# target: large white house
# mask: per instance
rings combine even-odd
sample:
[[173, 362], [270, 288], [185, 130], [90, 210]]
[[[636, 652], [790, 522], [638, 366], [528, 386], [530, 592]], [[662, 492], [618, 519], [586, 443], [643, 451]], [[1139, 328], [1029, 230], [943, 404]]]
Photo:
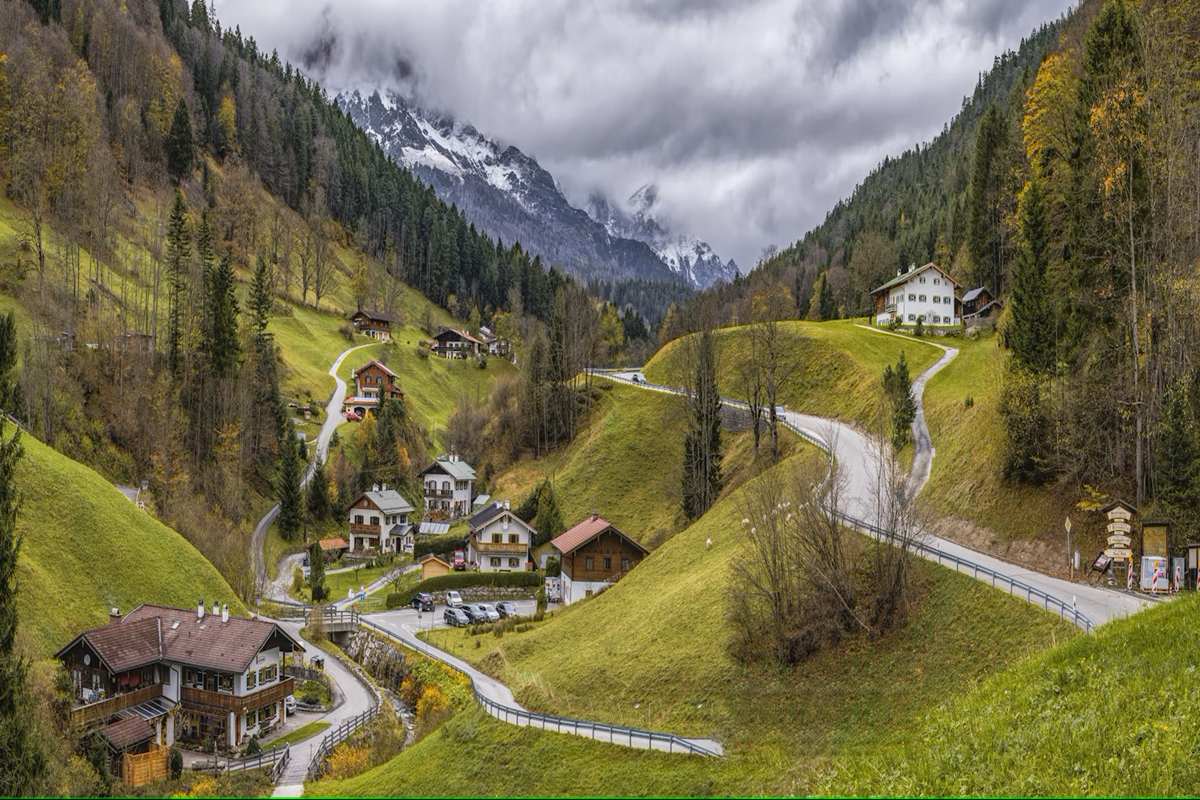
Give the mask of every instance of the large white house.
[[469, 518], [468, 560], [477, 563], [480, 571], [521, 571], [529, 568], [529, 552], [536, 531], [513, 513], [507, 501], [503, 505], [495, 501]]
[[871, 293], [875, 301], [875, 322], [879, 325], [890, 325], [895, 318], [899, 324], [916, 326], [919, 318], [924, 326], [956, 326], [962, 324], [962, 300], [957, 296], [958, 283], [936, 264], [929, 263], [921, 267], [913, 265], [899, 272], [897, 276]]
[[454, 453], [442, 457], [419, 473], [424, 485], [425, 508], [427, 512], [441, 510], [454, 517], [459, 517], [469, 514], [473, 507], [475, 472], [471, 466], [462, 460]]
[[408, 517], [416, 510], [397, 490], [388, 488], [385, 484], [375, 484], [370, 491], [363, 492], [351, 505], [348, 514], [349, 520], [350, 550], [356, 552], [371, 550], [402, 552], [413, 542], [413, 526]]

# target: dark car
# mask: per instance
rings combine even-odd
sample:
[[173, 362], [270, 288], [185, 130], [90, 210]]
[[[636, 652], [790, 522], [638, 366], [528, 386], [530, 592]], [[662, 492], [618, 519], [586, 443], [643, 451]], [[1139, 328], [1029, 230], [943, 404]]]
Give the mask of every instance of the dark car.
[[454, 607], [446, 607], [444, 614], [444, 621], [449, 625], [455, 627], [465, 626], [470, 624], [471, 620], [467, 615], [462, 608]]
[[434, 603], [432, 595], [427, 592], [419, 592], [412, 598], [412, 604], [413, 608], [422, 611], [428, 611], [432, 612], [434, 609]]
[[514, 617], [519, 614], [516, 603], [512, 601], [502, 601], [495, 604], [495, 608], [502, 618]]
[[486, 613], [481, 610], [477, 604], [465, 604], [459, 607], [467, 616], [472, 623], [486, 622]]

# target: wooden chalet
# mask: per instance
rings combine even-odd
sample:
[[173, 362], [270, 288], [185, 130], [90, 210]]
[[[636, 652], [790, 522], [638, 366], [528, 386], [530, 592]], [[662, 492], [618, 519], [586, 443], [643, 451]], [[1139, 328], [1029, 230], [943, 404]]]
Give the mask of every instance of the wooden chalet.
[[553, 540], [552, 546], [561, 556], [562, 603], [565, 605], [593, 594], [617, 581], [649, 554], [649, 550], [606, 520], [594, 513]]
[[385, 342], [390, 340], [391, 328], [393, 321], [392, 317], [385, 313], [374, 310], [360, 309], [350, 317], [356, 331]]

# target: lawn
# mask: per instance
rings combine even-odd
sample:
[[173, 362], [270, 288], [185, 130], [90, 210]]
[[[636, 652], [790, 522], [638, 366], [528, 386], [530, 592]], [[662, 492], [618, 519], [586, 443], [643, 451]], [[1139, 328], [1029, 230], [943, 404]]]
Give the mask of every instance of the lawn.
[[313, 721], [302, 726], [281, 737], [262, 743], [261, 747], [265, 750], [284, 745], [293, 745], [318, 735], [330, 727], [331, 723], [324, 721]]
[[[330, 601], [346, 599], [349, 590], [353, 587], [356, 592], [360, 585], [367, 586], [394, 570], [403, 568], [408, 561], [406, 555], [403, 559], [398, 557], [394, 564], [381, 567], [363, 567], [356, 571], [352, 569], [341, 569], [336, 572], [327, 572], [325, 578], [325, 584]], [[310, 588], [306, 585], [299, 596], [292, 594], [299, 600], [309, 601], [311, 597]]]
[[481, 371], [471, 359], [446, 359], [434, 356], [423, 358], [417, 354], [417, 343], [426, 335], [418, 328], [408, 324], [396, 331], [390, 344], [379, 343], [354, 352], [344, 360], [338, 375], [349, 383], [351, 372], [372, 359], [379, 359], [400, 376], [399, 383], [420, 426], [428, 431], [436, 447], [444, 447], [444, 436], [450, 416], [458, 403], [464, 398], [471, 398], [482, 404], [486, 402], [496, 381], [518, 374], [517, 367], [503, 358], [489, 358]]
[[228, 603], [232, 614], [244, 614], [247, 610], [215, 568], [183, 537], [139, 508], [94, 471], [23, 434], [25, 453], [16, 475], [22, 500], [17, 529], [23, 540], [17, 572], [20, 632], [31, 655], [49, 656], [82, 629], [107, 623], [109, 609], [116, 607], [125, 613], [141, 603], [159, 603], [193, 609], [198, 599]]
[[[874, 423], [881, 401], [881, 376], [885, 367], [896, 362], [903, 351], [913, 377], [937, 361], [943, 351], [926, 342], [905, 337], [891, 336], [845, 320], [829, 322], [784, 321], [779, 324], [788, 352], [799, 365], [781, 387], [779, 400], [791, 410], [850, 421], [870, 428]], [[746, 396], [739, 382], [739, 366], [749, 358], [750, 328], [742, 326], [718, 330], [717, 337], [721, 345], [719, 385], [724, 396], [739, 399]], [[644, 374], [651, 382], [674, 386], [682, 385], [679, 362], [683, 340], [676, 340], [664, 346], [645, 366]]]
[[988, 528], [1007, 539], [1033, 539], [1046, 532], [1061, 533], [1063, 515], [1073, 503], [1052, 488], [1040, 488], [1008, 483], [1001, 478], [1004, 430], [999, 408], [1005, 352], [994, 333], [977, 340], [955, 340], [960, 354], [928, 382], [924, 397], [927, 422], [936, 451], [930, 479], [922, 494], [938, 511], [964, 518]]

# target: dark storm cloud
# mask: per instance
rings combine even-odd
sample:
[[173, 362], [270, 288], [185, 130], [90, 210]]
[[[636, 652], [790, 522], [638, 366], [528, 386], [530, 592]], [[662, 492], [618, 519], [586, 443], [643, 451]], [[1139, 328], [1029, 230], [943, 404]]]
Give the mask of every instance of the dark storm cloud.
[[660, 185], [660, 204], [685, 228], [707, 239], [719, 253], [751, 265], [765, 243], [788, 244], [814, 225], [879, 162], [937, 134], [999, 52], [1016, 46], [1034, 27], [1061, 14], [1069, 0], [575, 0], [561, 5], [538, 0], [361, 0], [353, 5], [316, 0], [217, 1], [219, 17], [300, 64], [330, 89], [394, 87], [538, 158], [577, 203], [597, 189], [620, 201], [651, 179]]

